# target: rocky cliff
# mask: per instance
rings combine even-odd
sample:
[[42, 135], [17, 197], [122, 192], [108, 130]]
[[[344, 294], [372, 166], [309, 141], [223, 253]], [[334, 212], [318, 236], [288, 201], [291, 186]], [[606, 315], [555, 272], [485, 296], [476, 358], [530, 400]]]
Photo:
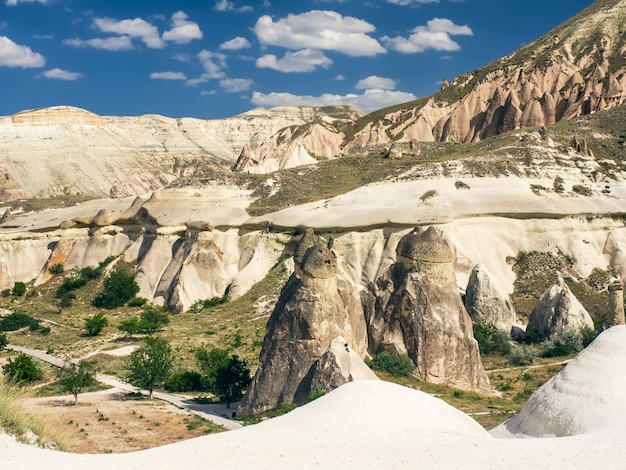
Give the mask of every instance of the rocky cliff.
[[260, 108], [233, 117], [209, 121], [189, 118], [174, 119], [156, 115], [128, 117], [99, 116], [88, 111], [66, 105], [20, 112], [12, 116], [0, 117], [0, 196], [1, 200], [66, 195], [76, 195], [96, 197], [119, 197], [146, 193], [163, 187], [179, 177], [192, 175], [200, 171], [219, 173], [225, 171], [233, 164], [244, 147], [255, 149], [268, 137], [287, 126], [300, 126], [317, 119], [328, 118], [332, 115], [351, 115], [353, 108], [280, 107], [268, 110]]
[[473, 336], [471, 320], [463, 305], [452, 266], [454, 257], [441, 232], [431, 226], [428, 230], [415, 229], [401, 239], [396, 249], [397, 260], [388, 272], [369, 285], [369, 290], [362, 295], [368, 327], [369, 349], [372, 355], [382, 352], [393, 354], [408, 354], [416, 365], [421, 378], [426, 382], [443, 383], [462, 389], [474, 390], [489, 393], [489, 381], [483, 368], [477, 343]]

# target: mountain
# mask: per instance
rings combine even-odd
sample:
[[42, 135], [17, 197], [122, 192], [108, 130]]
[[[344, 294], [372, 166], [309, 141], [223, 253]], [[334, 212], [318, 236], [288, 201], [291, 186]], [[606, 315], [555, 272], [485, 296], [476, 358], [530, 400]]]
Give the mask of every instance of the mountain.
[[58, 106], [21, 112], [11, 116], [0, 117], [0, 196], [2, 200], [52, 196], [115, 197], [143, 194], [167, 185], [179, 177], [192, 175], [200, 170], [219, 173], [228, 170], [244, 147], [260, 145], [265, 139], [285, 127], [302, 125], [316, 119], [337, 117], [343, 119], [363, 115], [356, 109], [345, 107], [314, 108], [310, 107], [280, 107], [269, 110], [260, 108], [230, 118], [208, 121], [189, 118], [174, 119], [156, 115], [129, 117], [103, 117], [82, 109], [66, 106]]
[[272, 145], [272, 135], [252, 159], [258, 164], [236, 167], [251, 172], [260, 172], [293, 166], [298, 162], [310, 163], [312, 158], [302, 159], [303, 151], [318, 159], [329, 158], [364, 151], [378, 145], [389, 146], [394, 143], [439, 141], [463, 143], [475, 142], [509, 131], [530, 126], [542, 126], [622, 105], [626, 99], [626, 0], [599, 0], [565, 23], [517, 51], [484, 67], [444, 82], [440, 91], [423, 99], [379, 110], [367, 115], [330, 136], [332, 129], [325, 127], [324, 140], [336, 140], [331, 148], [336, 149], [333, 155], [321, 154], [318, 149], [321, 140], [314, 137], [308, 126], [281, 136], [282, 145]]

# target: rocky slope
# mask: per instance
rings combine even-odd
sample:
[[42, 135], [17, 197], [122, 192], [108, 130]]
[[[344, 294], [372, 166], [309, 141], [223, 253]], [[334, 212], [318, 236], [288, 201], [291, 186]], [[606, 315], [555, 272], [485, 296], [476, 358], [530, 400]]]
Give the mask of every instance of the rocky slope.
[[282, 145], [271, 145], [278, 137], [273, 135], [262, 147], [264, 151], [251, 155], [241, 155], [247, 163], [236, 168], [250, 172], [267, 172], [297, 164], [313, 163], [313, 159], [301, 157], [303, 150], [313, 155], [324, 140], [343, 141], [326, 148], [336, 150], [332, 156], [344, 155], [382, 145], [388, 148], [393, 144], [441, 141], [465, 143], [479, 141], [501, 133], [529, 126], [542, 126], [622, 105], [626, 100], [626, 0], [599, 0], [591, 6], [570, 20], [532, 43], [509, 55], [482, 68], [444, 82], [441, 91], [423, 99], [377, 111], [338, 131], [331, 137], [332, 130], [328, 130], [317, 139], [305, 130], [281, 134]]
[[199, 171], [223, 172], [232, 165], [244, 147], [255, 149], [268, 137], [285, 127], [302, 125], [321, 118], [361, 116], [360, 112], [351, 108], [280, 107], [269, 110], [259, 108], [230, 118], [208, 121], [190, 118], [174, 119], [156, 115], [129, 117], [103, 117], [78, 108], [60, 106], [20, 112], [12, 116], [0, 117], [0, 196], [1, 200], [64, 195], [78, 195], [96, 197], [116, 197], [142, 194], [161, 188], [181, 176], [192, 175]]

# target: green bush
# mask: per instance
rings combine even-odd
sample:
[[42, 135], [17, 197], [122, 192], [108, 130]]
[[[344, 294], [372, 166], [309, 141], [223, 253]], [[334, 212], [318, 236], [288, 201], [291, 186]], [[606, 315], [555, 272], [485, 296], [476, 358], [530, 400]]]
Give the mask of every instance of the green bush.
[[56, 275], [62, 274], [64, 271], [64, 265], [61, 263], [57, 263], [53, 265], [48, 269], [51, 274]]
[[75, 299], [76, 299], [76, 294], [72, 292], [65, 292], [61, 297], [60, 303], [59, 305], [61, 309], [70, 307]]
[[166, 380], [164, 386], [165, 390], [173, 392], [180, 392], [201, 391], [205, 390], [202, 383], [202, 378], [201, 374], [195, 371], [184, 370], [176, 373]]
[[84, 322], [84, 327], [86, 331], [86, 336], [95, 336], [99, 334], [108, 324], [108, 320], [103, 313], [100, 312], [92, 316], [86, 318]]
[[554, 335], [548, 339], [544, 340], [542, 344], [543, 349], [542, 354], [543, 357], [557, 357], [566, 356], [570, 354], [579, 352], [585, 347], [592, 342], [595, 337], [595, 330], [588, 328], [583, 328], [578, 331], [568, 331]]
[[35, 321], [32, 317], [24, 313], [20, 312], [14, 312], [0, 320], [0, 331], [15, 331], [30, 325]]
[[135, 281], [133, 275], [125, 270], [120, 270], [112, 272], [104, 282], [104, 289], [102, 293], [98, 295], [94, 301], [94, 305], [97, 307], [110, 309], [123, 306], [139, 292], [139, 286]]
[[138, 325], [138, 332], [140, 333], [151, 334], [156, 331], [161, 329], [169, 324], [170, 321], [169, 314], [161, 309], [150, 305], [145, 305], [141, 314]]
[[147, 303], [147, 299], [143, 297], [135, 297], [128, 301], [127, 305], [130, 307], [139, 307], [143, 306]]
[[0, 332], [0, 351], [4, 350], [8, 344], [8, 339], [5, 333], [4, 332]]
[[4, 297], [9, 297], [11, 294], [11, 289], [7, 289], [9, 288], [5, 289], [4, 288], [1, 292], [0, 290], [0, 295], [2, 295]]
[[307, 398], [309, 402], [313, 401], [325, 395], [328, 392], [323, 388], [318, 386], [309, 392]]
[[26, 284], [23, 282], [18, 281], [14, 283], [14, 286], [12, 290], [12, 294], [20, 297], [24, 295], [26, 291]]
[[366, 362], [371, 369], [386, 372], [396, 377], [404, 376], [407, 377], [411, 376], [415, 368], [414, 364], [407, 355], [391, 355], [387, 353], [379, 353], [370, 360]]
[[508, 362], [512, 365], [525, 365], [532, 364], [536, 356], [536, 354], [533, 348], [529, 346], [519, 346], [513, 347], [507, 356]]
[[507, 355], [511, 349], [511, 343], [507, 334], [497, 329], [493, 324], [484, 323], [473, 324], [473, 330], [474, 336], [479, 345], [480, 354], [489, 354], [496, 351]]
[[41, 373], [31, 357], [24, 354], [19, 354], [15, 359], [9, 358], [8, 363], [3, 366], [3, 372], [8, 381], [15, 384], [22, 384], [35, 381], [41, 377]]

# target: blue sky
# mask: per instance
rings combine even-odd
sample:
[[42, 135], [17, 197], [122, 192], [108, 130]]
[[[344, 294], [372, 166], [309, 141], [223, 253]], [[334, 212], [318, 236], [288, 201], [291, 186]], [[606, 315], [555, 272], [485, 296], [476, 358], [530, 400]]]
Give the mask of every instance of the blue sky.
[[153, 113], [173, 117], [193, 117], [209, 119], [231, 116], [259, 106], [350, 104], [367, 111], [428, 95], [438, 89], [442, 79], [454, 77], [480, 67], [528, 43], [593, 3], [587, 0], [245, 0], [0, 0], [0, 115], [9, 115], [21, 110], [56, 105], [75, 105], [102, 115], [137, 115]]

